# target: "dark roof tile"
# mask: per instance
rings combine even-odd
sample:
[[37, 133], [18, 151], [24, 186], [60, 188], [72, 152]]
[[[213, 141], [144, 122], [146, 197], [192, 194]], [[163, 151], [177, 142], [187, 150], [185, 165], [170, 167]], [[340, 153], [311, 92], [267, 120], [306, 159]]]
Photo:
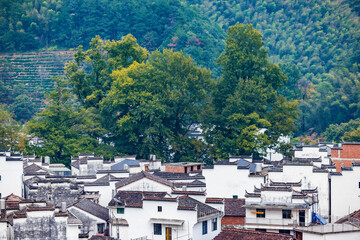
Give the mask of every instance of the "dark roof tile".
[[132, 175], [129, 177], [122, 180], [121, 180], [115, 184], [116, 188], [117, 189], [137, 181], [141, 179], [146, 178], [159, 183], [165, 185], [169, 187], [173, 187], [173, 183], [172, 183], [165, 179], [149, 173], [142, 171], [142, 172]]
[[249, 230], [239, 229], [235, 229], [231, 228], [233, 229], [223, 229], [221, 233], [214, 238], [214, 240], [240, 240], [238, 239], [245, 240], [260, 240], [258, 239], [265, 240], [291, 240], [295, 239], [293, 236], [285, 234], [273, 233], [268, 232], [264, 232]]
[[71, 205], [89, 213], [97, 217], [106, 221], [109, 219], [109, 210], [96, 203], [88, 199], [84, 198], [83, 198], [78, 201], [74, 203]]
[[224, 210], [225, 212], [225, 216], [234, 216], [245, 217], [246, 210], [245, 209], [243, 206], [245, 203], [245, 199], [225, 199], [225, 206]]

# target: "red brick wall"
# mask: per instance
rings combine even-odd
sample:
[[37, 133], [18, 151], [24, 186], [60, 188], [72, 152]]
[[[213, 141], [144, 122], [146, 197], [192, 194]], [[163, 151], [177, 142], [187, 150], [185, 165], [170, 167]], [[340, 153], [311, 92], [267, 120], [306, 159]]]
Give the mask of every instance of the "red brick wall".
[[221, 221], [221, 224], [224, 225], [245, 225], [245, 218], [243, 217], [228, 216], [224, 216]]
[[165, 171], [168, 172], [181, 173], [185, 173], [185, 171], [184, 167], [180, 166], [165, 166]]
[[341, 150], [335, 149], [331, 149], [331, 157], [334, 158], [338, 158], [339, 156], [338, 155], [338, 151], [342, 151]]
[[[333, 158], [352, 159], [360, 159], [360, 144], [343, 144], [342, 149], [340, 150], [336, 149], [332, 149], [331, 152], [331, 157]], [[339, 155], [338, 152], [340, 152], [340, 156], [337, 155]]]
[[360, 158], [360, 144], [344, 144], [341, 153], [341, 158]]

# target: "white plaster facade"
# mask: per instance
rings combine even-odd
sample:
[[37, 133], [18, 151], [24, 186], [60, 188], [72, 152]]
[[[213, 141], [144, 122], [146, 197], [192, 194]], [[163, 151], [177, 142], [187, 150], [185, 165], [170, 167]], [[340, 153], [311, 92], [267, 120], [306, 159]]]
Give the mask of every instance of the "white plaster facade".
[[329, 216], [329, 173], [325, 172], [313, 172], [313, 166], [309, 165], [283, 165], [283, 172], [275, 172], [269, 171], [268, 176], [270, 180], [278, 182], [297, 182], [302, 181], [302, 189], [313, 189], [317, 188], [318, 192], [319, 202], [319, 213], [322, 217], [327, 219]]
[[206, 179], [206, 187], [207, 197], [233, 198], [233, 196], [237, 196], [239, 198], [244, 198], [245, 194], [245, 190], [252, 191], [254, 186], [258, 186], [266, 181], [266, 176], [249, 175], [249, 169], [237, 169], [237, 165], [214, 165], [214, 168], [210, 169], [203, 169], [203, 175]]
[[0, 197], [3, 197], [12, 194], [12, 193], [19, 196], [23, 196], [23, 162], [21, 157], [19, 156], [14, 157], [2, 155], [0, 155]]
[[[128, 230], [128, 238], [121, 238], [124, 239], [134, 239], [143, 237], [147, 239], [158, 240], [163, 240], [170, 230], [171, 233], [172, 239], [185, 240], [191, 239], [196, 240], [205, 240], [212, 239], [221, 232], [221, 217], [218, 213], [212, 216], [206, 216], [202, 218], [198, 218], [197, 211], [185, 210], [178, 210], [178, 201], [144, 200], [142, 207], [126, 207], [123, 214], [117, 213], [117, 208], [110, 208], [110, 216], [120, 219], [126, 219], [129, 225]], [[160, 234], [154, 232], [154, 224], [161, 224], [161, 229]], [[203, 234], [202, 229], [202, 225], [205, 220], [207, 223], [207, 233]], [[112, 227], [111, 234], [112, 238], [117, 236], [117, 229]], [[215, 231], [212, 227], [212, 219], [216, 219], [217, 226]], [[162, 208], [161, 212], [158, 211], [158, 207]]]
[[152, 180], [147, 178], [143, 178], [141, 179], [121, 187], [117, 188], [118, 192], [119, 190], [126, 191], [142, 191], [161, 192], [166, 192], [170, 194], [172, 190], [172, 187], [169, 186]]
[[342, 217], [360, 209], [360, 166], [353, 166], [352, 170], [343, 170], [341, 175], [331, 175], [331, 209], [333, 221], [335, 221]]

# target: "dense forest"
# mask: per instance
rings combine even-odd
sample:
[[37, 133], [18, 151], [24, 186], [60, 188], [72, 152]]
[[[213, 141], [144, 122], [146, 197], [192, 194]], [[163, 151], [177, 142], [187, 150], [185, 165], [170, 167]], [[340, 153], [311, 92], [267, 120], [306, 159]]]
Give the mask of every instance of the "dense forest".
[[[269, 128], [268, 135], [272, 131], [269, 113], [262, 112], [247, 118], [233, 113], [235, 105], [239, 109], [245, 106], [252, 111], [246, 97], [251, 98], [248, 92], [240, 89], [253, 88], [256, 82], [264, 87], [269, 83], [266, 79], [275, 66], [279, 66], [283, 75], [276, 75], [284, 83], [272, 87], [278, 97], [282, 96], [286, 98], [269, 108], [283, 107], [289, 102], [288, 111], [297, 106], [297, 114], [289, 114], [281, 118], [295, 119], [295, 127], [282, 122], [279, 127], [296, 136], [322, 137], [330, 141], [355, 141], [360, 133], [359, 127], [360, 109], [360, 30], [360, 3], [356, 0], [310, 1], [248, 0], [244, 1], [182, 0], [158, 0], [154, 1], [112, 0], [23, 0], [17, 1], [5, 0], [0, 2], [0, 52], [17, 52], [35, 50], [79, 49], [75, 55], [75, 63], [69, 64], [66, 70], [67, 78], [73, 89], [74, 99], [88, 112], [89, 116], [97, 117], [114, 116], [111, 112], [105, 111], [105, 102], [113, 88], [112, 81], [121, 76], [111, 72], [118, 67], [111, 64], [118, 64], [124, 68], [130, 68], [129, 64], [108, 61], [119, 52], [115, 45], [125, 41], [136, 42], [143, 52], [143, 56], [132, 61], [151, 65], [159, 55], [172, 55], [165, 48], [176, 52], [180, 51], [184, 58], [191, 56], [196, 67], [206, 68], [212, 90], [206, 89], [211, 100], [200, 99], [198, 104], [208, 107], [199, 109], [197, 114], [201, 115], [206, 110], [212, 117], [202, 119], [198, 116], [190, 122], [202, 122], [204, 126], [219, 126], [219, 122], [226, 124], [236, 124], [236, 129], [212, 128], [207, 133], [208, 139], [217, 149], [205, 149], [198, 144], [172, 143], [174, 149], [179, 150], [176, 159], [192, 158], [197, 150], [198, 156], [203, 155], [204, 151], [212, 151], [212, 157], [230, 153], [237, 154], [254, 151], [254, 145], [242, 146], [236, 145], [239, 136], [251, 139], [250, 135], [257, 129], [249, 128], [254, 122], [257, 128]], [[239, 63], [229, 67], [230, 27], [237, 23], [250, 24], [259, 32], [264, 44], [260, 46], [267, 57], [261, 64], [268, 72], [259, 72], [249, 75], [240, 71], [249, 67], [245, 64]], [[9, 90], [0, 82], [1, 94], [0, 98], [3, 103], [12, 102], [4, 108], [10, 112], [22, 110], [29, 120], [35, 112], [24, 85]], [[95, 76], [90, 63], [95, 60], [88, 55], [96, 43], [107, 52], [106, 66], [105, 89], [93, 86], [88, 81]], [[113, 134], [120, 129], [112, 129], [99, 123], [99, 133], [83, 134], [97, 138], [109, 130]], [[187, 135], [181, 128], [169, 130], [170, 127], [158, 126], [158, 131], [175, 131], [178, 139]], [[90, 64], [84, 71], [84, 80], [74, 80], [73, 74], [78, 74], [82, 63]], [[129, 153], [140, 146], [134, 144], [127, 149], [107, 150]], [[237, 82], [230, 79], [250, 78], [242, 87], [237, 88]], [[150, 129], [127, 129], [123, 134], [140, 131], [156, 131], [153, 125]], [[274, 93], [270, 88], [268, 92], [257, 92], [271, 100]], [[147, 144], [140, 155], [144, 156], [152, 151]], [[168, 157], [172, 154], [163, 149], [159, 155]], [[193, 153], [181, 153], [185, 148], [192, 149]], [[133, 69], [121, 74], [135, 74]], [[274, 130], [273, 138], [280, 132]], [[183, 119], [189, 122], [191, 118], [188, 116]], [[248, 41], [255, 42], [256, 36]], [[58, 78], [58, 85], [64, 84]], [[158, 141], [153, 147], [160, 146]], [[282, 119], [274, 116], [278, 122]]]

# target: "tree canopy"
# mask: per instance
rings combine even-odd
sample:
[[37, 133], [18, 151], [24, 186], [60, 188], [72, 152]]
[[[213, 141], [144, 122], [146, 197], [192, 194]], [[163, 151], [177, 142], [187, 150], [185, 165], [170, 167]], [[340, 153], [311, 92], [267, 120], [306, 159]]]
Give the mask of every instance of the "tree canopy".
[[270, 63], [267, 57], [267, 52], [263, 46], [264, 44], [261, 38], [261, 34], [250, 25], [237, 24], [229, 28], [228, 36], [226, 40], [226, 48], [222, 55], [219, 57], [218, 61], [223, 70], [223, 74], [215, 89], [213, 101], [213, 115], [210, 119], [207, 140], [209, 143], [213, 144], [215, 153], [225, 157], [227, 154], [238, 155], [260, 153], [263, 148], [276, 142], [279, 137], [283, 134], [285, 135], [291, 133], [294, 129], [293, 123], [297, 116], [296, 107], [297, 105], [295, 101], [288, 101], [282, 96], [277, 94], [277, 89], [285, 83], [286, 79], [277, 64]]

